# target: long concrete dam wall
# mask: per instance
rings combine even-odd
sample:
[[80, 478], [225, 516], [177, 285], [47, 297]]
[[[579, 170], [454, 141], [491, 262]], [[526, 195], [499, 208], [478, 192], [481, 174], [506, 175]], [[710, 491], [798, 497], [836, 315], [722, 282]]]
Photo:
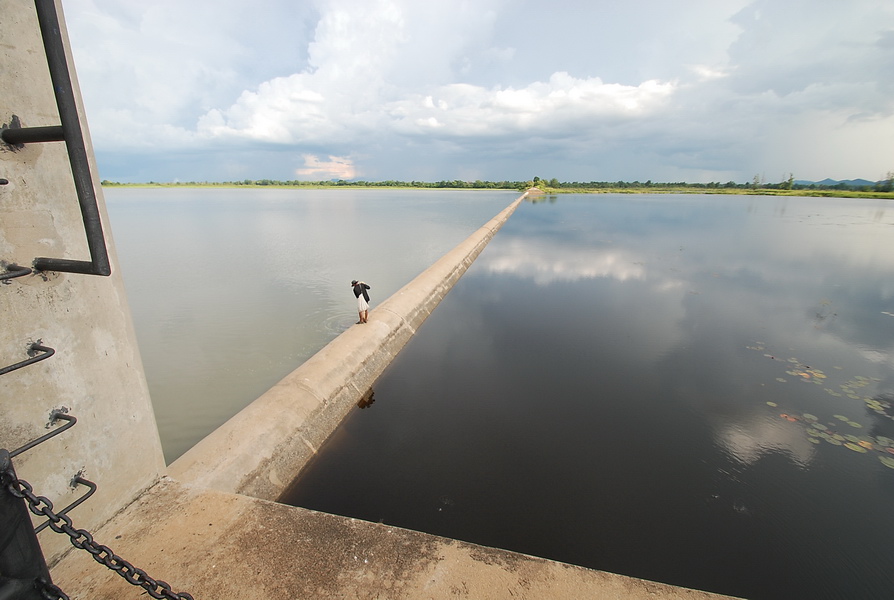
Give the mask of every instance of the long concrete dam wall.
[[366, 325], [351, 327], [256, 400], [168, 466], [169, 476], [184, 483], [275, 501], [352, 408], [371, 388], [373, 384], [524, 199], [526, 192], [463, 242], [373, 310]]

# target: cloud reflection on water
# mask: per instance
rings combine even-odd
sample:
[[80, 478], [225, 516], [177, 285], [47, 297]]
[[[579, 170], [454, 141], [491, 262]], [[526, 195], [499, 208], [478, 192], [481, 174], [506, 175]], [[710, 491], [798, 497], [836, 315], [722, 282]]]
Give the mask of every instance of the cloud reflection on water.
[[481, 267], [491, 273], [508, 274], [529, 279], [539, 285], [547, 285], [557, 281], [572, 281], [604, 277], [625, 281], [632, 279], [641, 280], [646, 279], [646, 270], [639, 256], [626, 250], [583, 248], [576, 244], [562, 245], [552, 240], [541, 240], [527, 241], [517, 237], [497, 246], [480, 258]]
[[810, 442], [799, 428], [787, 427], [788, 423], [784, 423], [776, 419], [769, 419], [755, 414], [721, 426], [715, 432], [715, 439], [731, 456], [744, 465], [752, 465], [768, 454], [775, 452], [781, 452], [787, 455], [792, 462], [803, 468], [808, 468], [816, 452], [816, 446]]
[[[763, 400], [790, 393], [796, 405], [806, 390], [759, 389], [748, 393], [727, 390], [729, 383], [743, 367], [739, 351], [749, 340], [770, 337], [778, 345], [815, 363], [834, 359], [850, 367], [875, 365], [886, 373], [893, 368], [891, 337], [875, 330], [886, 324], [881, 306], [891, 306], [894, 275], [894, 238], [885, 228], [886, 210], [875, 201], [851, 201], [797, 198], [675, 198], [673, 204], [660, 197], [557, 197], [545, 205], [525, 206], [478, 260], [476, 270], [530, 281], [540, 287], [574, 284], [579, 293], [598, 293], [598, 311], [614, 315], [625, 332], [625, 344], [612, 350], [645, 368], [662, 362], [675, 365], [667, 387], [690, 388], [696, 380], [701, 389], [689, 389], [682, 400], [696, 411], [721, 411], [722, 417], [712, 419], [715, 441], [739, 462], [751, 466], [769, 453], [782, 453], [805, 469], [817, 452], [802, 429], [779, 422], [776, 414], [768, 415]], [[628, 205], [635, 217], [617, 218]], [[549, 212], [550, 204], [562, 204], [557, 216]], [[745, 376], [759, 379], [765, 366]], [[692, 371], [700, 368], [707, 372], [697, 376]], [[621, 339], [603, 334], [600, 339]], [[595, 280], [607, 280], [594, 288]]]

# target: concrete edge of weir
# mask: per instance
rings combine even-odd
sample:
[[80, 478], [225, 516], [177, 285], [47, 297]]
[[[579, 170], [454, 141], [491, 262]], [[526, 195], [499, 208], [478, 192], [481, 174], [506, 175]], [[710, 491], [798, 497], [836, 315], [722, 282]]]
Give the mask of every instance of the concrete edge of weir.
[[173, 479], [190, 485], [276, 501], [352, 408], [372, 387], [377, 379], [526, 197], [540, 190], [528, 190], [506, 208], [410, 282], [372, 310], [367, 325], [350, 327], [313, 356], [168, 466], [168, 475]]

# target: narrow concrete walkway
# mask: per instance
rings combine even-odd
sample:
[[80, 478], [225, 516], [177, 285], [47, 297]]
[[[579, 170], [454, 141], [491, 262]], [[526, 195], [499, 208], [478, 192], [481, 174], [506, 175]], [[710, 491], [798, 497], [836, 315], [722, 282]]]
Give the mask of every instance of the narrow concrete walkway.
[[527, 193], [515, 200], [505, 209], [421, 274], [371, 311], [368, 324], [352, 326], [259, 398], [213, 432], [169, 466], [168, 473], [173, 479], [221, 491], [237, 493], [275, 501], [347, 414], [370, 389], [376, 380], [525, 198]]

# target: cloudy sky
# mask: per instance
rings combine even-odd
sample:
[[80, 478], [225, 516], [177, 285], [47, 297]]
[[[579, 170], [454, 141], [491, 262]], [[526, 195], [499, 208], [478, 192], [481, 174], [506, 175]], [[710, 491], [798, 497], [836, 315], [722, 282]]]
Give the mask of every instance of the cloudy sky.
[[770, 183], [787, 179], [881, 179], [894, 168], [894, 1], [874, 0], [468, 0], [62, 0], [101, 176], [114, 181], [222, 181], [248, 179], [528, 180], [535, 176], [570, 181], [751, 181], [756, 174]]

